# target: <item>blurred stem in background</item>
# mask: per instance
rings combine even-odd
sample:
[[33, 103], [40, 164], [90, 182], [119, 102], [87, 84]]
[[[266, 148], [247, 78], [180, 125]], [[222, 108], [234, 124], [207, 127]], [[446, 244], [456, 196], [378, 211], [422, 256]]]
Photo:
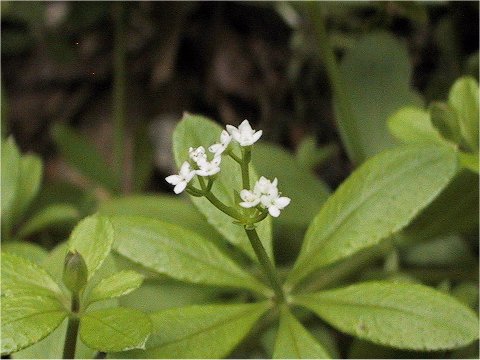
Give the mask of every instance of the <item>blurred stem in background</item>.
[[318, 47], [326, 68], [332, 90], [335, 107], [336, 119], [342, 141], [345, 147], [350, 160], [356, 165], [360, 164], [364, 159], [363, 153], [355, 123], [354, 115], [349, 101], [346, 95], [345, 86], [332, 48], [327, 35], [324, 15], [322, 11], [322, 2], [310, 1], [306, 3], [306, 9], [310, 15], [318, 41]]
[[113, 13], [115, 21], [115, 31], [113, 61], [114, 72], [113, 95], [113, 166], [118, 183], [118, 189], [121, 193], [124, 188], [123, 179], [123, 173], [125, 157], [125, 133], [126, 111], [126, 50], [125, 27], [125, 4], [120, 1], [112, 3]]

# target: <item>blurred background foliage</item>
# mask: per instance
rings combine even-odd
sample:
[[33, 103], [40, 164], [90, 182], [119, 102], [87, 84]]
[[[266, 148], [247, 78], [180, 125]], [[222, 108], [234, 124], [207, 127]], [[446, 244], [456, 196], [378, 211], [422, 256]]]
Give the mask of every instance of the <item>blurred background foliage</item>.
[[[238, 124], [245, 118], [264, 133], [264, 139], [271, 143], [256, 147], [253, 162], [266, 177], [280, 177], [283, 192], [294, 199], [284, 215], [274, 221], [275, 249], [280, 266], [287, 266], [295, 257], [308, 224], [328, 196], [354, 169], [337, 129], [330, 80], [315, 32], [316, 19], [301, 2], [67, 2], [1, 1], [2, 139], [12, 135], [22, 153], [34, 153], [43, 160], [43, 181], [37, 196], [13, 226], [13, 235], [41, 246], [34, 251], [16, 243], [7, 246], [40, 262], [48, 261], [46, 251], [65, 239], [76, 220], [99, 209], [104, 214], [144, 215], [184, 225], [204, 234], [236, 256], [191, 204], [165, 194], [171, 190], [164, 178], [175, 171], [171, 150], [171, 134], [183, 112], [200, 113], [223, 123]], [[334, 2], [321, 3], [328, 37], [335, 54], [352, 112], [363, 159], [397, 143], [387, 130], [387, 118], [404, 105], [426, 107], [432, 100], [446, 101], [450, 87], [459, 76], [470, 75], [478, 80], [479, 2]], [[478, 176], [462, 172], [446, 191], [399, 236], [423, 242], [389, 251], [385, 258], [367, 261], [359, 254], [356, 263], [371, 265], [367, 271], [354, 274], [357, 278], [414, 277], [452, 293], [474, 308], [478, 306], [478, 272], [478, 257]], [[124, 304], [150, 310], [229, 297], [208, 289], [188, 286], [165, 278], [152, 277], [135, 295], [127, 296]], [[333, 344], [332, 352], [344, 357], [425, 357], [425, 354], [401, 352], [357, 340], [347, 347], [348, 339], [316, 324], [318, 336]], [[271, 328], [261, 340], [250, 339], [232, 355], [236, 357], [267, 356], [273, 343]], [[125, 107], [120, 165], [114, 147], [120, 107]], [[447, 354], [429, 354], [434, 357], [478, 356], [478, 343], [472, 347]], [[113, 59], [123, 52], [125, 84], [118, 85], [118, 63]], [[113, 96], [119, 88], [125, 90], [125, 101], [118, 105]], [[443, 222], [431, 221], [446, 208], [450, 209]], [[122, 48], [118, 49], [118, 23], [121, 27]], [[125, 260], [117, 257], [117, 267], [127, 266]], [[54, 228], [41, 224], [54, 218]], [[32, 231], [31, 217], [38, 221]], [[332, 271], [342, 272], [342, 263]], [[41, 214], [46, 207], [51, 213]]]

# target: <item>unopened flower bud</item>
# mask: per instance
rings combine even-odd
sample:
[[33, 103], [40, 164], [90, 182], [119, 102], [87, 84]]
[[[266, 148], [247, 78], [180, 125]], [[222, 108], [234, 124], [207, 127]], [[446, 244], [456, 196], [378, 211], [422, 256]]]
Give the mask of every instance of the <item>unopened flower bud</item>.
[[87, 283], [88, 275], [88, 270], [85, 262], [81, 254], [75, 251], [69, 251], [65, 258], [63, 274], [63, 281], [66, 287], [74, 294], [79, 294], [83, 290]]

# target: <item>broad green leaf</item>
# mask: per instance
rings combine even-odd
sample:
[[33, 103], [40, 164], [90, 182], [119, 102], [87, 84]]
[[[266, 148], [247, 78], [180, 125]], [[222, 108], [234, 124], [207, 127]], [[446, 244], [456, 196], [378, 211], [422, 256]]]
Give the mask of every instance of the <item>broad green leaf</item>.
[[147, 340], [151, 332], [152, 325], [148, 316], [139, 310], [123, 308], [118, 308], [93, 311], [85, 314], [81, 317], [80, 330], [80, 336], [83, 343], [92, 348], [104, 352], [116, 352], [134, 349], [144, 349]]
[[2, 297], [1, 306], [2, 332], [1, 330], [1, 351], [2, 355], [18, 351], [43, 339], [60, 325], [67, 315], [67, 311], [59, 301], [53, 297], [39, 296], [16, 296], [14, 297]]
[[367, 161], [348, 178], [329, 199], [315, 218], [308, 229], [301, 252], [288, 279], [289, 284], [294, 284], [317, 268], [328, 265], [351, 255], [364, 248], [374, 245], [403, 228], [424, 208], [435, 198], [454, 176], [457, 168], [457, 157], [455, 151], [447, 147], [431, 146], [418, 147], [410, 146], [386, 151]]
[[88, 302], [92, 303], [98, 301], [122, 296], [127, 294], [141, 286], [143, 279], [142, 275], [134, 271], [128, 270], [124, 270], [113, 275], [107, 278], [102, 279], [91, 292], [88, 298]]
[[471, 77], [462, 77], [456, 81], [450, 90], [449, 97], [449, 103], [452, 108], [454, 108], [459, 119], [460, 129], [463, 137], [473, 152], [478, 152], [479, 140], [479, 86], [477, 81]]
[[24, 238], [52, 226], [69, 222], [73, 222], [79, 219], [80, 215], [78, 210], [73, 206], [65, 204], [54, 204], [56, 205], [51, 205], [42, 209], [31, 217], [20, 229], [17, 236], [21, 238]]
[[[173, 150], [176, 162], [179, 168], [184, 161], [188, 160], [188, 148], [202, 146], [206, 148], [215, 143], [219, 142], [220, 136], [222, 129], [219, 125], [204, 117], [196, 115], [185, 114], [183, 118], [179, 123], [176, 128], [173, 135]], [[253, 259], [256, 259], [255, 255], [243, 228], [233, 223], [234, 219], [224, 213], [216, 208], [205, 198], [191, 197], [191, 199], [197, 207], [206, 217], [209, 223], [213, 226], [229, 241], [233, 244], [239, 247]], [[212, 191], [221, 201], [230, 206], [238, 206], [235, 201], [234, 191], [242, 191], [241, 172], [239, 165], [233, 160], [227, 156], [222, 156], [221, 170], [216, 179]], [[271, 220], [268, 216], [264, 221], [257, 224], [257, 231], [265, 249], [273, 260], [272, 249]], [[251, 177], [250, 181], [252, 185], [256, 180], [255, 172], [251, 170]], [[254, 147], [252, 151], [256, 151]]]
[[455, 112], [448, 104], [440, 102], [435, 102], [430, 105], [430, 114], [431, 122], [434, 126], [445, 139], [454, 143], [459, 144], [462, 142], [458, 120]]
[[432, 124], [429, 112], [417, 107], [403, 107], [388, 118], [388, 126], [390, 131], [393, 136], [404, 143], [419, 144], [448, 144], [448, 143], [435, 128]]
[[479, 174], [480, 169], [479, 168], [479, 154], [478, 154], [459, 152], [459, 160], [461, 165], [465, 168], [477, 174]]
[[11, 297], [15, 297], [25, 295], [51, 297], [62, 296], [62, 292], [58, 285], [44, 269], [31, 261], [16, 255], [2, 252], [1, 257], [1, 272], [2, 276], [1, 287], [1, 292], [2, 296]]
[[330, 358], [330, 356], [326, 350], [317, 341], [290, 312], [287, 308], [281, 308], [280, 323], [275, 344], [273, 358], [280, 359], [311, 359]]
[[312, 174], [299, 164], [293, 155], [276, 145], [267, 143], [256, 143], [252, 150], [252, 161], [255, 168], [258, 172], [269, 179], [278, 178], [279, 188], [283, 195], [290, 197], [292, 200], [288, 207], [283, 210], [281, 216], [273, 221], [278, 222], [298, 225], [302, 225], [306, 228], [328, 197], [330, 192], [326, 184]]
[[294, 297], [294, 302], [308, 308], [313, 311], [324, 320], [341, 331], [378, 344], [413, 350], [432, 350], [451, 349], [466, 345], [478, 338], [478, 318], [474, 312], [453, 298], [423, 285], [408, 283], [377, 282], [357, 284], [343, 288]]
[[83, 257], [86, 263], [89, 274], [88, 275], [89, 280], [95, 272], [101, 265], [110, 252], [114, 237], [113, 228], [108, 218], [97, 215], [93, 215], [82, 220], [75, 228], [69, 238], [69, 245], [70, 249], [78, 251]]
[[20, 176], [20, 153], [12, 137], [7, 140], [2, 140], [1, 157], [1, 209], [2, 225], [7, 223], [7, 228], [11, 227], [12, 208], [18, 187], [18, 180]]
[[479, 176], [469, 171], [464, 170], [458, 173], [443, 192], [425, 209], [416, 218], [405, 230], [402, 234], [407, 236], [416, 242], [450, 234], [463, 233], [478, 233], [479, 193]]
[[48, 251], [39, 245], [35, 243], [23, 241], [10, 241], [2, 243], [2, 252], [9, 253], [16, 255], [20, 257], [25, 258], [32, 262], [37, 264], [41, 264], [48, 255]]
[[158, 358], [222, 358], [228, 355], [243, 339], [258, 320], [267, 310], [270, 305], [266, 302], [261, 303], [226, 305], [203, 305], [169, 309], [152, 314], [153, 332], [147, 343], [145, 351], [139, 352], [125, 353], [129, 357]]
[[99, 207], [99, 213], [109, 216], [127, 215], [125, 216], [139, 216], [152, 218], [170, 223], [175, 224], [198, 233], [210, 240], [214, 240], [223, 241], [223, 238], [206, 220], [190, 202], [178, 196], [162, 195], [134, 195], [125, 197], [113, 198], [101, 203]]
[[23, 155], [20, 160], [20, 172], [18, 180], [18, 186], [12, 209], [13, 216], [15, 222], [23, 216], [26, 210], [37, 193], [39, 189], [43, 173], [43, 168], [41, 159], [39, 157], [32, 155]]
[[219, 296], [224, 293], [222, 290], [214, 287], [189, 284], [171, 279], [145, 279], [141, 287], [134, 291], [119, 299], [120, 304], [125, 307], [137, 309], [148, 313], [174, 307], [179, 307], [209, 303]]
[[382, 32], [378, 33], [372, 33], [362, 36], [350, 50], [346, 52], [339, 68], [347, 90], [346, 95], [351, 105], [358, 137], [364, 154], [359, 154], [360, 158], [366, 159], [387, 148], [393, 147], [395, 143], [387, 129], [387, 118], [401, 107], [409, 105], [422, 106], [422, 101], [410, 86], [412, 71], [406, 45], [388, 33]]
[[114, 247], [117, 252], [130, 260], [156, 272], [167, 275], [175, 279], [196, 283], [245, 288], [263, 293], [267, 292], [266, 287], [239, 267], [229, 258], [217, 249], [215, 245], [197, 234], [175, 225], [148, 218], [136, 217], [112, 217], [111, 220], [114, 226], [115, 242]]
[[118, 182], [109, 167], [101, 156], [88, 141], [85, 136], [78, 133], [72, 128], [63, 124], [55, 124], [52, 131], [53, 138], [60, 151], [67, 161], [84, 175], [104, 186], [110, 190], [115, 190], [117, 186]]

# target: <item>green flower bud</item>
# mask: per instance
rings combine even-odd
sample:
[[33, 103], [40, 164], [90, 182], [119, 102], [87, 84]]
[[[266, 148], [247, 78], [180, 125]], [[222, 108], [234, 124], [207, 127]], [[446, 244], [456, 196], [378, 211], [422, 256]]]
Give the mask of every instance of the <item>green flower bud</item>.
[[66, 287], [74, 294], [79, 294], [83, 290], [87, 283], [88, 275], [88, 270], [85, 262], [81, 254], [75, 251], [69, 251], [65, 258], [63, 276], [63, 281]]

